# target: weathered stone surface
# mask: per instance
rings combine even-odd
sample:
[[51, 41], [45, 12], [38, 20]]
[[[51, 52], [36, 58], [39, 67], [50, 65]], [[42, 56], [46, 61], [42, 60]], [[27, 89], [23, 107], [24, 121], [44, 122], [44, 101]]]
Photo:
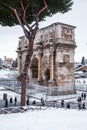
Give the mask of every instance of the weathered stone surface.
[[[33, 55], [31, 61], [31, 63], [28, 74], [30, 83], [35, 83], [48, 86], [56, 86], [59, 88], [61, 88], [60, 91], [56, 92], [57, 94], [62, 93], [60, 94], [70, 93], [74, 93], [75, 91], [74, 71], [74, 54], [75, 54], [74, 50], [76, 46], [75, 41], [75, 36], [74, 31], [75, 27], [73, 26], [61, 23], [56, 23], [41, 29], [37, 32], [34, 42], [34, 46]], [[28, 45], [28, 41], [24, 36], [20, 38], [19, 46], [21, 51], [20, 52], [16, 51], [18, 52], [18, 56], [19, 58], [21, 53], [21, 62], [19, 59], [19, 64], [20, 66], [20, 61], [22, 66], [18, 68], [22, 71], [24, 60], [25, 62], [25, 55], [27, 54], [27, 50], [26, 49]], [[35, 57], [37, 60], [37, 62], [35, 61], [37, 65], [35, 66], [33, 62]], [[20, 70], [19, 72], [21, 73]]]

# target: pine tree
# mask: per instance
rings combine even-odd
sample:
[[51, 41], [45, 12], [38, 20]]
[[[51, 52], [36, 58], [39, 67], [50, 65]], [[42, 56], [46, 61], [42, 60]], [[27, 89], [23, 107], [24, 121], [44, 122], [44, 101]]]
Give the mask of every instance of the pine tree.
[[83, 55], [81, 62], [82, 65], [85, 65], [85, 57]]
[[25, 63], [24, 66], [23, 71], [20, 76], [19, 78], [22, 84], [22, 88], [21, 103], [22, 106], [25, 105], [25, 101], [26, 87], [26, 80], [27, 74], [31, 59], [33, 52], [33, 45], [35, 37], [37, 31], [39, 26], [39, 22], [43, 20], [45, 20], [46, 16], [50, 16], [50, 17], [55, 14], [59, 12], [60, 13], [64, 13], [70, 10], [72, 6], [73, 3], [72, 0], [0, 0], [0, 24], [3, 26], [12, 26], [19, 25], [21, 26], [26, 37], [29, 41], [28, 48], [29, 48], [25, 59]]

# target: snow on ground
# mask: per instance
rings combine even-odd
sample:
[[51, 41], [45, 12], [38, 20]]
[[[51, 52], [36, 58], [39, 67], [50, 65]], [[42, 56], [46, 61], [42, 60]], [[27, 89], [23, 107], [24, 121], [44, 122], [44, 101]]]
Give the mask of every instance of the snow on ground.
[[68, 110], [62, 109], [46, 109], [48, 110], [34, 111], [29, 111], [24, 113], [12, 114], [0, 115], [0, 130], [87, 130], [87, 111], [77, 110], [73, 110], [69, 109], [71, 110], [66, 109]]
[[[0, 130], [87, 130], [87, 110], [82, 110], [74, 109], [76, 110], [71, 109], [59, 108], [48, 108], [45, 110], [33, 110], [35, 111], [30, 110], [23, 113], [7, 114], [1, 114], [0, 117]], [[9, 98], [11, 96], [15, 96], [15, 94], [9, 91], [4, 90], [2, 86], [0, 88], [0, 98], [4, 97], [3, 96], [3, 92], [8, 94]], [[8, 75], [7, 73], [6, 75], [4, 71], [3, 70], [3, 75], [1, 72], [0, 74], [1, 78], [4, 77], [5, 79], [5, 75], [9, 76]], [[81, 81], [78, 83], [83, 82], [83, 79], [79, 80]], [[9, 74], [10, 76], [10, 73]]]
[[7, 79], [14, 78], [14, 77], [17, 73], [17, 71], [15, 71], [7, 69], [0, 69], [0, 79]]

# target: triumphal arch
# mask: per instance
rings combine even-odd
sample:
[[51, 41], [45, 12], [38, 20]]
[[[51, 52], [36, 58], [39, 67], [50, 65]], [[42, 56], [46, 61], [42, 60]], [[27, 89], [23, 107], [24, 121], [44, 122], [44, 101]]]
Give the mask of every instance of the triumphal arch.
[[[37, 32], [34, 42], [33, 56], [32, 57], [31, 62], [28, 73], [29, 79], [28, 79], [30, 83], [41, 85], [43, 88], [43, 86], [54, 87], [58, 88], [58, 92], [56, 93], [60, 94], [75, 93], [75, 89], [74, 70], [74, 57], [76, 44], [75, 41], [75, 26], [70, 25], [58, 22], [44, 28], [39, 29]], [[27, 52], [28, 44], [28, 40], [24, 37], [26, 36], [22, 36], [19, 41], [19, 45], [17, 50], [18, 54], [18, 68], [19, 76], [22, 71], [23, 65], [24, 59], [25, 61], [25, 56]]]

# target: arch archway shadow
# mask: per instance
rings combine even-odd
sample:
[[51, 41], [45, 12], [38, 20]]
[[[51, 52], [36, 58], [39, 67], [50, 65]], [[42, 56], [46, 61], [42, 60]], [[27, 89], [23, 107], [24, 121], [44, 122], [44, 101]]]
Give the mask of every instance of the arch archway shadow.
[[32, 77], [33, 78], [38, 78], [38, 60], [35, 56], [32, 60], [31, 65]]
[[50, 80], [50, 69], [48, 67], [45, 72], [45, 78], [46, 82]]

